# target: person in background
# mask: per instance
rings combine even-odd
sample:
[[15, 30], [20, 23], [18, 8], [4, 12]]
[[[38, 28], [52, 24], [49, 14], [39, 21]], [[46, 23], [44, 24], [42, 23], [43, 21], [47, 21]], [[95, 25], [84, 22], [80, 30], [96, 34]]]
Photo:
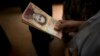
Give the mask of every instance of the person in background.
[[[99, 31], [100, 25], [100, 7], [97, 6], [100, 5], [99, 1], [97, 0], [66, 0], [64, 3], [64, 14], [63, 19], [65, 20], [59, 20], [57, 24], [55, 24], [55, 30], [59, 30], [58, 31], [62, 30], [65, 35], [68, 35], [63, 37], [66, 38], [68, 37], [66, 36], [70, 36], [73, 38], [68, 42], [65, 40], [67, 44], [72, 45], [67, 49], [66, 47], [66, 50], [70, 50], [65, 52], [69, 52], [64, 54], [67, 56], [100, 56], [100, 40], [99, 42], [100, 38], [99, 36], [100, 34], [100, 29]], [[68, 45], [67, 46], [68, 48]]]

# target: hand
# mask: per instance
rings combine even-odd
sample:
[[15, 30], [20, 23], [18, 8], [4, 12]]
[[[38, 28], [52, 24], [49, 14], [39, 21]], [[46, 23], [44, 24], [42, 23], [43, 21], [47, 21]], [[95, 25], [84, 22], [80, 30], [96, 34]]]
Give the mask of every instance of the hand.
[[84, 21], [80, 21], [68, 20], [59, 20], [55, 25], [54, 29], [58, 31], [59, 31], [64, 29], [70, 36], [74, 36], [76, 33], [79, 27]]

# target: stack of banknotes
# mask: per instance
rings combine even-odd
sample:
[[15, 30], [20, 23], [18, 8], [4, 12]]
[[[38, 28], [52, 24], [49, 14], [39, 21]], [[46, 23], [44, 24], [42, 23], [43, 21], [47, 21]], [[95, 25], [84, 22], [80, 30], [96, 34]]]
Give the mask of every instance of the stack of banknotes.
[[38, 30], [45, 32], [60, 39], [61, 39], [62, 35], [62, 33], [63, 32], [59, 31], [54, 30], [54, 26], [56, 22], [57, 24], [57, 20], [53, 18], [46, 13], [34, 4], [35, 3], [30, 2], [26, 8], [22, 15], [22, 21], [26, 24], [31, 26], [37, 29]]

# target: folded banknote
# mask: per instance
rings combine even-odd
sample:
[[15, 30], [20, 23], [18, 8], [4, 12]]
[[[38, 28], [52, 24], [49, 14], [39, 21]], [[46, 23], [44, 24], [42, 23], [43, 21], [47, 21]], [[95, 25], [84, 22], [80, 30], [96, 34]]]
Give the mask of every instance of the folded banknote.
[[54, 30], [54, 26], [56, 22], [57, 24], [57, 20], [53, 18], [46, 13], [34, 4], [31, 2], [30, 2], [26, 8], [22, 15], [22, 21], [27, 24], [37, 29], [47, 33], [53, 36], [57, 37], [61, 39], [62, 35], [61, 31], [58, 31]]

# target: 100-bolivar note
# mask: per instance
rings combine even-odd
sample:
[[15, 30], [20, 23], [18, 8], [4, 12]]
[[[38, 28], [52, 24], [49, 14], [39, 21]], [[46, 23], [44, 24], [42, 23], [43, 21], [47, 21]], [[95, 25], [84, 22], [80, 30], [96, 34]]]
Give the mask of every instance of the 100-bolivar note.
[[57, 21], [57, 20], [53, 18], [46, 13], [34, 4], [31, 2], [30, 2], [25, 10], [22, 15], [22, 21], [27, 24], [37, 29], [47, 33], [53, 36], [57, 37], [61, 39], [62, 35], [63, 34], [59, 31], [54, 30], [54, 26]]

